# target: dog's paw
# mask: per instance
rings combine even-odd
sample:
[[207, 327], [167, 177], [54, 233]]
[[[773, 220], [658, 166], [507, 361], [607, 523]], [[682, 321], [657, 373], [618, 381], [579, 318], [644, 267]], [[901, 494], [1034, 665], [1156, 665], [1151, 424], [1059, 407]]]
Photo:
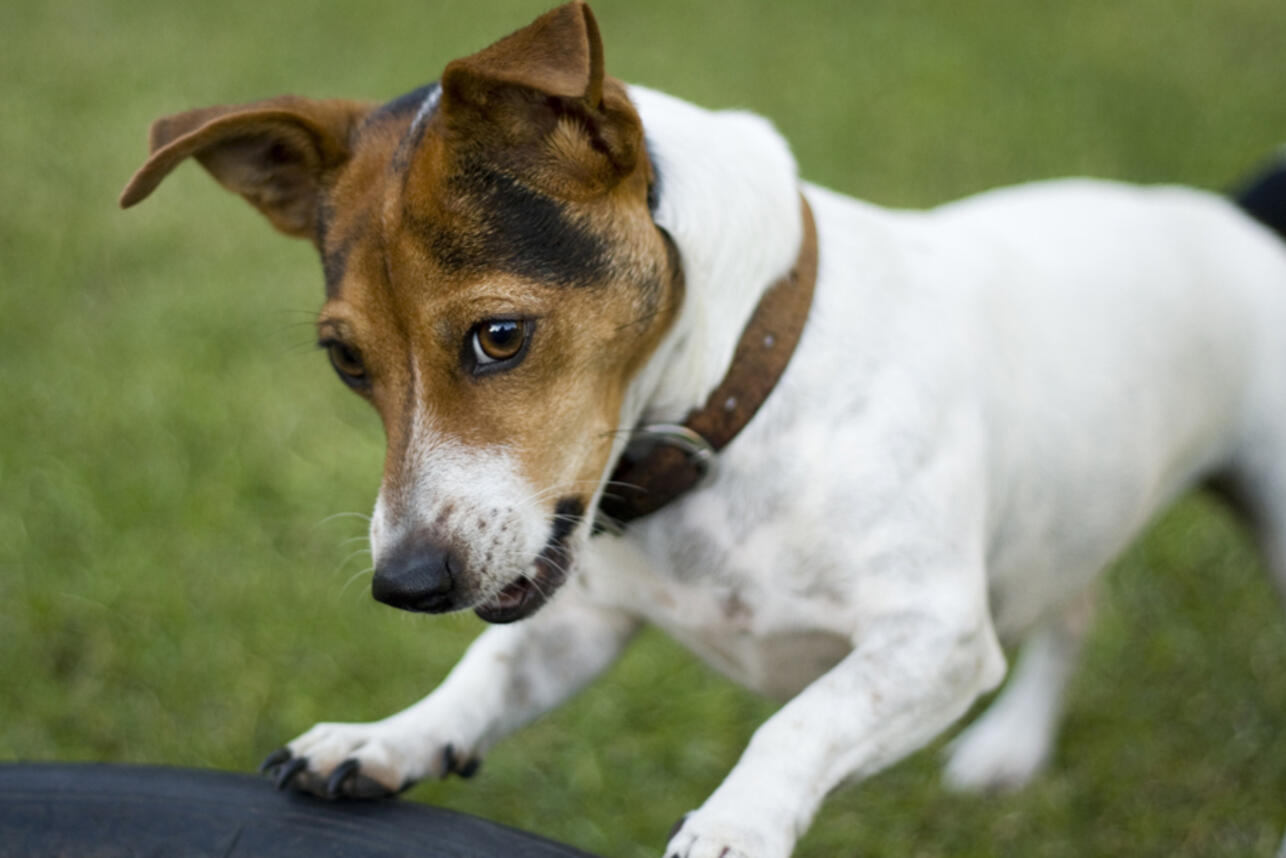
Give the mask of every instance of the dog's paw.
[[790, 858], [791, 843], [780, 837], [746, 824], [747, 820], [716, 819], [700, 810], [687, 815], [680, 823], [665, 850], [665, 858]]
[[260, 769], [274, 779], [278, 789], [294, 788], [327, 798], [381, 798], [396, 795], [423, 779], [456, 774], [468, 778], [477, 771], [481, 761], [468, 749], [455, 743], [437, 741], [396, 729], [385, 722], [365, 723], [321, 723], [264, 759]]
[[1005, 718], [989, 718], [990, 712], [959, 735], [947, 748], [948, 759], [943, 772], [944, 782], [949, 788], [964, 792], [1010, 792], [1025, 786], [1044, 766], [1050, 754], [1050, 738], [1046, 733], [1030, 724], [1011, 723]]

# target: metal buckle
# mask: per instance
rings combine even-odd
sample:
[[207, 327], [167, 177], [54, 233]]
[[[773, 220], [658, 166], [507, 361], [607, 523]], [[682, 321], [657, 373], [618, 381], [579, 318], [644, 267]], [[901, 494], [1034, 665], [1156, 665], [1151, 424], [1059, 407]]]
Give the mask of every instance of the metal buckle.
[[630, 455], [636, 460], [644, 457], [653, 445], [660, 444], [667, 444], [678, 448], [687, 456], [689, 463], [695, 467], [703, 478], [713, 470], [716, 452], [712, 445], [702, 436], [688, 427], [680, 424], [657, 423], [639, 426], [632, 432], [627, 448], [632, 454], [634, 448], [642, 448], [638, 456]]

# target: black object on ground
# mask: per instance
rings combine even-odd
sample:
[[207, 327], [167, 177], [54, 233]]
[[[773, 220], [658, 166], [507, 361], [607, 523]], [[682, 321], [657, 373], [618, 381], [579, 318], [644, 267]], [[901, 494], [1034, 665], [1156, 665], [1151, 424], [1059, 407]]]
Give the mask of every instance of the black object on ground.
[[594, 858], [570, 847], [468, 815], [404, 801], [326, 801], [295, 793], [278, 793], [267, 779], [225, 772], [163, 767], [103, 764], [19, 763], [0, 765], [0, 856], [18, 858], [160, 856], [239, 858], [463, 858]]

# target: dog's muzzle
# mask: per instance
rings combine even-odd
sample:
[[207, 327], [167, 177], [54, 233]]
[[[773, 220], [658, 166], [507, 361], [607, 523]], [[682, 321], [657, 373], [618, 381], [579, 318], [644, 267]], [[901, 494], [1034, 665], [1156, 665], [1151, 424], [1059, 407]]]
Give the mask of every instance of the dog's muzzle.
[[396, 608], [420, 613], [442, 613], [471, 607], [482, 620], [495, 624], [511, 623], [529, 616], [541, 607], [567, 579], [571, 560], [569, 544], [573, 533], [584, 518], [585, 502], [578, 497], [563, 498], [556, 504], [547, 542], [525, 575], [521, 575], [486, 600], [474, 603], [478, 598], [464, 561], [451, 550], [443, 547], [427, 536], [415, 536], [401, 541], [378, 564], [372, 582], [372, 595], [376, 600]]
[[497, 596], [474, 608], [475, 614], [488, 623], [501, 624], [517, 621], [533, 614], [564, 584], [568, 576], [571, 559], [568, 544], [573, 533], [584, 517], [585, 504], [579, 497], [561, 498], [557, 504], [547, 543], [535, 560], [533, 576], [520, 578], [503, 589]]

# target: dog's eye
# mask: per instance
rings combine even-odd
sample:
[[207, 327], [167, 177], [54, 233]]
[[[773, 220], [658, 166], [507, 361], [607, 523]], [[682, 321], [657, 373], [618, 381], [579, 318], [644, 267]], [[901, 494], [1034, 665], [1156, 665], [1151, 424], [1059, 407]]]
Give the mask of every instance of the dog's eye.
[[471, 336], [472, 356], [475, 369], [506, 368], [506, 365], [514, 365], [523, 355], [532, 325], [531, 321], [519, 319], [512, 320], [487, 320], [474, 327]]
[[322, 347], [326, 349], [331, 364], [343, 381], [351, 386], [358, 387], [364, 386], [367, 380], [365, 367], [360, 355], [355, 349], [339, 341], [331, 340], [321, 343]]

